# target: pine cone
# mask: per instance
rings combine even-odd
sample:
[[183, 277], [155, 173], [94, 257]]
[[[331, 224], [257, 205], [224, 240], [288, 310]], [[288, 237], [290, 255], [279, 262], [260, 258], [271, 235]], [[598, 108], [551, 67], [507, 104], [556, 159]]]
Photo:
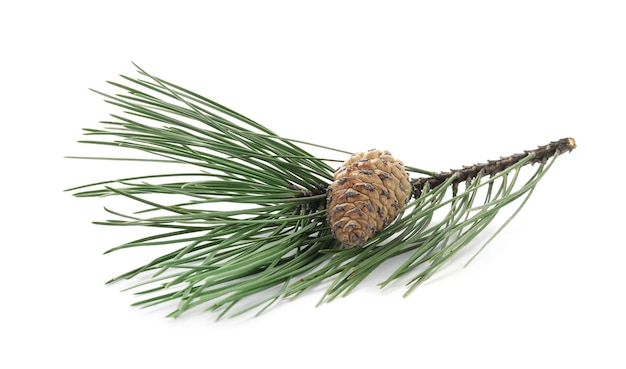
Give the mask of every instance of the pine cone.
[[380, 231], [396, 218], [410, 198], [411, 188], [408, 175], [402, 162], [392, 157], [388, 151], [378, 150], [357, 153], [345, 162], [334, 174], [334, 181], [327, 189], [327, 202], [328, 220], [334, 237], [348, 247], [361, 246], [374, 235], [376, 231]]

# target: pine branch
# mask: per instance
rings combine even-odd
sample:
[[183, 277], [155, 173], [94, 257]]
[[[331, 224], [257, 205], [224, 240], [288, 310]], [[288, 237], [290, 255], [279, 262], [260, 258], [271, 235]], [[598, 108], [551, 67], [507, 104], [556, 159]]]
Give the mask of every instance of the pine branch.
[[[295, 297], [317, 285], [327, 283], [327, 288], [320, 301], [330, 301], [351, 292], [382, 264], [391, 258], [403, 256], [403, 263], [380, 284], [386, 286], [401, 278], [409, 277], [407, 293], [411, 292], [481, 234], [503, 209], [521, 199], [519, 207], [486, 243], [491, 240], [519, 211], [558, 156], [577, 147], [573, 139], [563, 139], [530, 151], [470, 167], [439, 173], [408, 166], [409, 171], [430, 176], [411, 180], [413, 198], [394, 221], [360, 247], [345, 250], [334, 238], [327, 222], [326, 191], [334, 175], [330, 163], [341, 162], [346, 151], [282, 137], [256, 122], [203, 96], [151, 75], [139, 68], [140, 78], [123, 77], [125, 83], [109, 82], [122, 92], [115, 94], [100, 93], [108, 103], [122, 109], [98, 129], [86, 129], [85, 134], [94, 138], [81, 142], [139, 152], [153, 157], [85, 158], [150, 163], [175, 163], [187, 168], [181, 172], [140, 175], [78, 186], [69, 190], [79, 197], [119, 196], [140, 207], [131, 214], [105, 209], [116, 218], [95, 223], [104, 225], [152, 227], [160, 232], [111, 248], [108, 252], [137, 247], [168, 248], [162, 255], [112, 279], [110, 283], [147, 275], [148, 279], [133, 286], [142, 299], [134, 305], [145, 307], [166, 303], [178, 303], [170, 315], [174, 317], [201, 306], [222, 316], [232, 316], [256, 309], [260, 313], [282, 298]], [[528, 180], [522, 184], [519, 176], [522, 166], [539, 163]], [[331, 159], [315, 157], [303, 149], [304, 145], [326, 150]], [[167, 195], [176, 200], [166, 204]]]

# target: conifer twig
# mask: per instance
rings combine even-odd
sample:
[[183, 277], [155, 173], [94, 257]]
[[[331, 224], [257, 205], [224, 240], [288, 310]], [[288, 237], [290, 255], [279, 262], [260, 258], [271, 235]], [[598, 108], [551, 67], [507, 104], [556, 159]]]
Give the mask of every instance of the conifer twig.
[[[112, 279], [108, 283], [141, 276], [146, 278], [132, 286], [142, 299], [133, 305], [144, 307], [173, 302], [178, 303], [169, 316], [176, 317], [193, 308], [203, 306], [205, 310], [233, 316], [255, 309], [260, 313], [282, 298], [295, 297], [314, 286], [329, 283], [320, 301], [327, 302], [351, 292], [374, 270], [391, 258], [401, 256], [405, 259], [380, 285], [384, 287], [404, 276], [409, 276], [407, 295], [485, 230], [502, 209], [521, 199], [522, 203], [508, 220], [495, 232], [494, 237], [514, 217], [559, 155], [576, 147], [574, 139], [566, 138], [524, 153], [456, 170], [438, 173], [407, 166], [407, 172], [428, 176], [410, 181], [413, 196], [394, 220], [360, 247], [345, 249], [334, 239], [327, 220], [326, 191], [335, 173], [330, 163], [341, 162], [340, 158], [323, 159], [310, 154], [301, 145], [324, 149], [332, 156], [349, 154], [342, 150], [282, 137], [260, 124], [210, 99], [152, 75], [138, 67], [139, 78], [122, 76], [123, 82], [108, 82], [119, 91], [115, 94], [99, 93], [110, 104], [123, 110], [98, 127], [84, 130], [89, 139], [80, 142], [129, 150], [143, 155], [136, 157], [81, 157], [132, 162], [179, 164], [182, 169], [174, 173], [147, 174], [97, 182], [68, 189], [78, 197], [119, 196], [140, 207], [129, 214], [105, 208], [115, 219], [95, 222], [102, 225], [151, 227], [156, 233], [113, 247], [110, 251], [141, 247], [163, 248], [162, 255]], [[527, 181], [520, 184], [519, 172], [528, 163], [539, 164]]]

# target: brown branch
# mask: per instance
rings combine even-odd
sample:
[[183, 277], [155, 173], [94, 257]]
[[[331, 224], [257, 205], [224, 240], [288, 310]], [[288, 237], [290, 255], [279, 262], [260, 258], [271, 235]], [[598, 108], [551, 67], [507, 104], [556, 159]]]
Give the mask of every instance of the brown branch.
[[576, 148], [576, 141], [572, 138], [565, 138], [539, 147], [534, 150], [524, 151], [524, 153], [516, 154], [496, 160], [490, 160], [486, 163], [478, 164], [471, 166], [465, 166], [461, 169], [452, 170], [447, 172], [440, 172], [431, 177], [425, 177], [413, 179], [411, 181], [413, 196], [417, 198], [421, 195], [424, 188], [427, 184], [432, 189], [440, 185], [452, 176], [456, 174], [456, 178], [451, 185], [456, 185], [469, 179], [475, 178], [479, 174], [490, 176], [498, 173], [506, 169], [524, 159], [530, 154], [534, 155], [526, 164], [533, 164], [547, 161], [550, 157], [571, 151]]
[[[471, 166], [465, 166], [461, 169], [452, 170], [447, 172], [440, 172], [431, 177], [424, 177], [411, 179], [412, 195], [416, 198], [421, 196], [424, 188], [427, 184], [430, 189], [437, 187], [456, 174], [456, 178], [451, 184], [455, 186], [465, 181], [477, 177], [482, 171], [482, 175], [490, 176], [498, 173], [526, 158], [531, 154], [534, 156], [523, 165], [529, 164], [542, 163], [555, 155], [559, 155], [571, 151], [576, 148], [576, 141], [572, 138], [565, 138], [539, 147], [534, 150], [529, 150], [519, 154], [516, 154], [496, 160], [490, 160], [486, 163], [478, 164]], [[297, 190], [301, 192], [291, 198], [305, 198], [320, 195], [326, 193], [327, 185], [319, 183], [308, 190], [289, 183], [288, 188], [292, 190]], [[307, 205], [307, 209], [312, 210], [318, 209], [324, 205], [325, 201], [319, 199]]]
[[[305, 189], [298, 186], [294, 184], [290, 183], [287, 187], [291, 190], [301, 191], [290, 198], [303, 198], [317, 196], [326, 193], [327, 185], [319, 183], [315, 185], [309, 189]], [[306, 204], [306, 209], [309, 211], [315, 211], [322, 207], [327, 201], [323, 199], [317, 199], [319, 200], [312, 201]]]

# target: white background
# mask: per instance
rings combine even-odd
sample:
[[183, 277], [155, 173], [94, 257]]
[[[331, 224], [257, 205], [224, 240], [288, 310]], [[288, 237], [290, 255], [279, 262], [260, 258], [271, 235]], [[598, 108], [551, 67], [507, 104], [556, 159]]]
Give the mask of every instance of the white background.
[[[0, 368], [61, 367], [65, 368], [298, 367], [552, 368], [560, 367], [626, 368], [625, 272], [623, 136], [617, 131], [626, 121], [626, 11], [622, 1], [542, 1], [318, 1], [314, 2], [176, 1], [30, 1], [2, 3], [0, 14], [1, 193], [0, 314]], [[95, 154], [92, 147], [77, 144], [83, 127], [93, 127], [112, 110], [87, 88], [107, 89], [105, 82], [121, 73], [135, 75], [131, 60], [152, 73], [203, 94], [249, 116], [281, 134], [351, 151], [386, 147], [408, 164], [437, 171], [517, 152], [564, 137], [575, 137], [580, 147], [557, 161], [518, 218], [468, 268], [461, 268], [469, 252], [404, 300], [402, 285], [380, 291], [375, 284], [386, 277], [383, 269], [346, 298], [315, 308], [321, 288], [291, 302], [283, 302], [259, 318], [246, 317], [214, 323], [215, 315], [192, 313], [176, 320], [163, 318], [168, 309], [140, 310], [129, 306], [134, 297], [102, 282], [135, 264], [142, 252], [102, 256], [102, 252], [135, 236], [132, 229], [92, 226], [91, 221], [104, 219], [107, 201], [76, 199], [61, 190], [93, 180], [121, 177], [127, 169], [101, 162], [79, 162], [62, 156]]]

